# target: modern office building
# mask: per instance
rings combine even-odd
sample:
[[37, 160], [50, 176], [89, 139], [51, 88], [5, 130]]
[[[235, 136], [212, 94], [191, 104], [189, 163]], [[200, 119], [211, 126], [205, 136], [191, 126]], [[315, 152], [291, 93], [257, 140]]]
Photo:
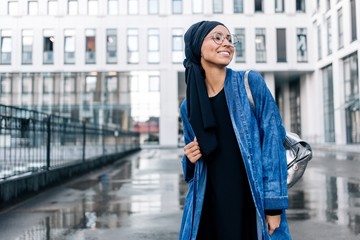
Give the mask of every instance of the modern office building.
[[162, 146], [176, 146], [182, 141], [178, 107], [185, 95], [184, 68], [182, 64], [184, 57], [183, 35], [190, 25], [201, 20], [215, 20], [223, 22], [239, 38], [234, 59], [230, 67], [236, 70], [252, 69], [261, 72], [277, 102], [287, 129], [298, 133], [312, 142], [345, 144], [350, 143], [360, 143], [359, 74], [358, 54], [360, 47], [357, 35], [360, 25], [360, 4], [355, 0], [228, 0], [32, 0], [1, 0], [0, 5], [0, 103], [34, 109], [59, 114], [86, 121], [115, 126], [124, 131], [138, 131], [142, 133], [142, 142], [158, 144]]

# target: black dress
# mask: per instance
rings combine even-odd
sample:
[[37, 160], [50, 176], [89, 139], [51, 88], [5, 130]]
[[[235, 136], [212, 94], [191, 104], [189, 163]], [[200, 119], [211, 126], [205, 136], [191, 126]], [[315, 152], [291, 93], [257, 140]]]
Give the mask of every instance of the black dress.
[[207, 181], [203, 208], [198, 232], [197, 239], [202, 240], [210, 240], [214, 239], [219, 240], [257, 240], [256, 216], [256, 212], [242, 157], [235, 135], [228, 110], [224, 89], [210, 100], [217, 123], [217, 129], [218, 147], [213, 154], [204, 160], [207, 165]]

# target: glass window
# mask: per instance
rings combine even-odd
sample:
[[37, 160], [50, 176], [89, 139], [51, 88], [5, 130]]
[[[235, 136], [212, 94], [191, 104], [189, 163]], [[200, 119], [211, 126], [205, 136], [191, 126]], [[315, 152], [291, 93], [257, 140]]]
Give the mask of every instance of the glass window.
[[11, 64], [12, 42], [12, 34], [11, 30], [0, 30], [0, 64]]
[[334, 112], [334, 105], [333, 88], [333, 84], [332, 65], [330, 65], [322, 69], [323, 81], [323, 98], [324, 120], [325, 142], [335, 142], [335, 133]]
[[296, 0], [296, 11], [299, 12], [305, 12], [305, 0]]
[[322, 48], [321, 41], [322, 43], [321, 32], [321, 26], [319, 26], [321, 25], [317, 26], [317, 41], [318, 41], [317, 43], [318, 47], [317, 45], [318, 51], [318, 59], [320, 60], [322, 57]]
[[118, 0], [108, 0], [108, 14], [111, 15], [118, 15]]
[[89, 75], [87, 77], [86, 75], [85, 82], [86, 84], [85, 89], [86, 93], [96, 92], [97, 78], [97, 76]]
[[22, 35], [22, 64], [32, 64], [33, 52], [33, 31], [31, 30], [23, 30]]
[[76, 83], [75, 85], [76, 81], [76, 77], [74, 76], [65, 76], [64, 79], [64, 92], [65, 94], [72, 93], [76, 92]]
[[29, 76], [23, 76], [22, 79], [22, 93], [26, 94], [33, 93], [33, 77]]
[[276, 30], [277, 34], [277, 62], [285, 62], [287, 61], [286, 52], [286, 29], [278, 29]]
[[159, 30], [157, 29], [149, 29], [148, 32], [148, 62], [151, 63], [159, 63], [160, 59], [160, 41]]
[[245, 54], [246, 53], [245, 50], [246, 49], [245, 44], [245, 29], [241, 28], [236, 28], [235, 31], [235, 35], [237, 36], [238, 42], [235, 46], [236, 49], [235, 54], [235, 61], [238, 62], [244, 62], [246, 61]]
[[51, 15], [56, 15], [58, 12], [58, 1], [56, 0], [49, 0], [48, 3], [48, 14]]
[[284, 11], [284, 0], [275, 0], [275, 12], [279, 13], [283, 13]]
[[8, 4], [8, 15], [13, 15], [11, 16], [18, 15], [18, 1], [9, 1]]
[[0, 75], [0, 94], [1, 94], [0, 96], [4, 94], [10, 94], [12, 90], [12, 84], [11, 86], [12, 81], [12, 78], [11, 77], [3, 76], [1, 73]]
[[294, 132], [300, 135], [301, 133], [301, 111], [300, 90], [300, 84], [299, 80], [296, 80], [289, 83], [289, 91], [290, 117], [290, 131]]
[[92, 64], [96, 63], [96, 37], [95, 30], [93, 29], [86, 29], [85, 32], [86, 49], [84, 50], [86, 51], [85, 62], [88, 64]]
[[54, 88], [55, 86], [54, 81], [54, 77], [52, 76], [44, 76], [43, 79], [43, 93], [47, 94], [50, 93], [54, 93]]
[[73, 30], [65, 30], [64, 35], [64, 63], [67, 64], [74, 64], [75, 62], [75, 31]]
[[344, 36], [343, 21], [343, 14], [342, 9], [341, 7], [338, 11], [338, 47], [339, 49], [343, 47], [344, 45], [344, 38], [343, 40]]
[[139, 61], [139, 45], [138, 40], [139, 42], [138, 30], [136, 29], [128, 29], [127, 32], [127, 54], [128, 54], [127, 58], [127, 62], [130, 63], [138, 63]]
[[234, 7], [234, 13], [243, 13], [243, 0], [235, 0], [233, 1]]
[[138, 10], [139, 12], [138, 0], [128, 0], [128, 14], [133, 15], [135, 15], [139, 13]]
[[265, 29], [263, 28], [259, 28], [255, 30], [256, 34], [255, 38], [256, 52], [256, 62], [261, 63], [266, 62], [266, 42]]
[[332, 54], [332, 31], [331, 18], [329, 17], [326, 22], [327, 28], [327, 51], [328, 55]]
[[357, 32], [356, 15], [356, 1], [354, 0], [350, 0], [351, 10], [351, 40], [353, 41], [357, 40]]
[[331, 9], [331, 0], [326, 0], [326, 9], [329, 10]]
[[183, 29], [173, 29], [172, 32], [172, 62], [175, 63], [182, 63], [183, 59], [184, 61], [183, 52]]
[[192, 0], [192, 9], [193, 13], [198, 14], [203, 12], [203, 5], [202, 0]]
[[52, 64], [53, 62], [54, 40], [55, 42], [54, 34], [54, 30], [44, 30], [43, 45], [43, 63], [46, 64]]
[[158, 14], [159, 10], [159, 5], [158, 0], [148, 0], [148, 10], [149, 14]]
[[156, 76], [149, 76], [149, 91], [152, 92], [159, 92], [160, 90], [160, 78], [157, 74]]
[[106, 79], [106, 89], [108, 93], [114, 93], [118, 92], [118, 77], [116, 76], [107, 76]]
[[307, 32], [305, 28], [298, 28], [297, 31], [297, 61], [300, 62], [307, 62], [308, 60], [307, 41]]
[[183, 1], [181, 0], [172, 0], [172, 10], [173, 14], [182, 14], [183, 10]]
[[263, 12], [263, 0], [255, 0], [255, 12]]
[[91, 15], [98, 15], [98, 0], [88, 0], [88, 14]]
[[107, 29], [107, 50], [107, 63], [117, 63], [117, 33], [116, 29]]
[[223, 13], [223, 0], [213, 0], [213, 13]]
[[76, 0], [69, 0], [68, 3], [68, 14], [71, 15], [77, 15], [78, 13], [78, 1]]
[[28, 15], [37, 15], [38, 13], [38, 2], [36, 1], [29, 1], [28, 4]]

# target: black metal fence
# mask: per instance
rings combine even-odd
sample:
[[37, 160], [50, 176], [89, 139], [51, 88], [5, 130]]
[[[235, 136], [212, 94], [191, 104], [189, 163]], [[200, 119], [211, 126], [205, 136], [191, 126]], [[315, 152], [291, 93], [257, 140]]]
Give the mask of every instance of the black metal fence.
[[139, 134], [132, 132], [125, 132], [108, 127], [95, 125], [90, 123], [80, 122], [67, 118], [51, 115], [36, 111], [23, 109], [15, 107], [0, 105], [0, 181], [8, 180], [33, 174], [33, 173], [61, 168], [71, 165], [88, 162], [103, 156], [112, 155], [129, 151], [139, 149]]

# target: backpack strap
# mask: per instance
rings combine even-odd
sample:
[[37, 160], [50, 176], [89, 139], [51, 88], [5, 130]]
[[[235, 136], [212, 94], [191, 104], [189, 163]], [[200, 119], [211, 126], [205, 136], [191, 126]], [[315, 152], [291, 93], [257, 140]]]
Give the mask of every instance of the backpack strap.
[[250, 87], [248, 81], [248, 76], [251, 70], [247, 70], [244, 75], [244, 83], [247, 96], [249, 100], [251, 106], [254, 112], [255, 112], [255, 105], [252, 95]]

